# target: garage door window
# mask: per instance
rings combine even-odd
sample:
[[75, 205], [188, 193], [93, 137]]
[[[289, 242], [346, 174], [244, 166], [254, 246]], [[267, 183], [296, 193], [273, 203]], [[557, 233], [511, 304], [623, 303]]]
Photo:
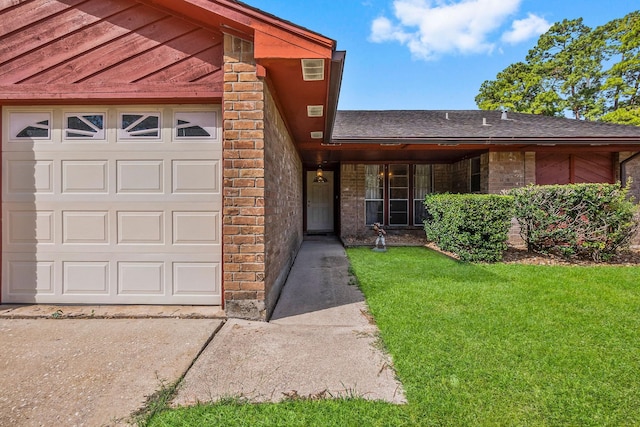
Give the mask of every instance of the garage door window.
[[81, 140], [105, 140], [105, 113], [65, 113], [65, 122], [64, 136], [65, 140], [70, 140], [74, 141]]
[[213, 111], [199, 112], [175, 112], [175, 138], [178, 140], [201, 139], [217, 139], [217, 114]]
[[47, 112], [18, 112], [10, 114], [10, 141], [51, 140], [51, 113]]
[[137, 140], [154, 139], [156, 140], [160, 138], [160, 113], [120, 113], [119, 138], [121, 140]]

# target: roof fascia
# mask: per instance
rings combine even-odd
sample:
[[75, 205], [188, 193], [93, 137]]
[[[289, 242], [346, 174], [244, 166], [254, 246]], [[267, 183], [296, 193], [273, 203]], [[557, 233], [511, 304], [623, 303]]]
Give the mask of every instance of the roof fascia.
[[332, 135], [336, 117], [344, 70], [346, 55], [346, 51], [336, 51], [333, 55], [331, 66], [329, 86], [327, 105], [327, 110], [325, 126], [325, 136], [324, 143], [331, 143], [331, 137]]
[[613, 145], [618, 144], [640, 145], [640, 138], [636, 137], [608, 137], [565, 137], [543, 138], [521, 137], [496, 138], [494, 137], [473, 137], [461, 138], [439, 137], [430, 137], [426, 138], [422, 137], [380, 138], [356, 137], [333, 137], [332, 143], [358, 144], [375, 143], [427, 144], [455, 143], [464, 144], [476, 144], [517, 145], [525, 142], [531, 145], [548, 145], [552, 143], [581, 144]]

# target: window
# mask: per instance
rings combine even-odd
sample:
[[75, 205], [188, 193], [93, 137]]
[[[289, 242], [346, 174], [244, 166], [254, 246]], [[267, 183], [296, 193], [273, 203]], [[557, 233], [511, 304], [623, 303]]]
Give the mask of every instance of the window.
[[389, 193], [389, 225], [409, 225], [408, 199], [409, 191], [409, 165], [389, 165], [388, 169]]
[[426, 211], [424, 204], [425, 197], [429, 194], [433, 192], [432, 187], [432, 169], [431, 165], [415, 165], [413, 178], [414, 180], [413, 190], [414, 208], [414, 225], [423, 225], [424, 220], [427, 218]]
[[365, 182], [366, 192], [365, 197], [366, 225], [371, 225], [377, 222], [390, 226], [398, 226], [421, 225], [425, 217], [425, 210], [423, 204], [425, 196], [432, 192], [432, 166], [428, 165], [391, 164], [387, 165], [365, 165]]
[[10, 128], [10, 140], [15, 141], [51, 140], [51, 112], [16, 112], [10, 114], [9, 118]]
[[118, 136], [120, 140], [159, 139], [160, 137], [160, 113], [122, 113], [120, 116], [120, 121], [118, 129]]
[[83, 113], [67, 113], [65, 116], [65, 121], [64, 138], [67, 140], [84, 140], [88, 139], [101, 140], [105, 139], [105, 113], [91, 113], [87, 114]]
[[218, 136], [216, 135], [217, 125], [217, 115], [215, 111], [200, 111], [196, 112], [179, 112], [175, 113], [175, 138], [179, 140], [186, 139], [214, 139]]
[[367, 225], [371, 225], [375, 223], [384, 223], [384, 167], [381, 165], [365, 165], [365, 200], [366, 222]]
[[480, 157], [476, 157], [471, 159], [470, 170], [470, 193], [477, 193], [481, 192], [481, 162]]

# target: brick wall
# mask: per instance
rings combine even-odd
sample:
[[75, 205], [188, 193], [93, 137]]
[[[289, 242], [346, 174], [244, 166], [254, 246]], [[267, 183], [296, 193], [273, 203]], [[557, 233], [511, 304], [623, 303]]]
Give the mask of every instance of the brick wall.
[[266, 318], [265, 293], [265, 243], [264, 134], [264, 83], [258, 77], [253, 54], [253, 43], [225, 34], [224, 47], [224, 97], [223, 101], [224, 131], [223, 154], [224, 163], [223, 232], [224, 295], [226, 312], [229, 316], [256, 319]]
[[[639, 156], [625, 163], [626, 177], [632, 180], [630, 193], [634, 197], [636, 202], [640, 204], [640, 156]], [[636, 153], [624, 152], [619, 154], [619, 161], [622, 162], [632, 157]], [[640, 230], [632, 240], [632, 246], [640, 247]], [[618, 174], [617, 179], [621, 180], [625, 177], [619, 177], [620, 169], [618, 166], [617, 171]]]
[[437, 164], [433, 166], [433, 192], [439, 193], [454, 192], [451, 177], [451, 165], [447, 164]]
[[456, 193], [468, 193], [470, 190], [470, 160], [464, 160], [450, 165], [450, 180], [451, 192]]
[[[625, 164], [626, 173], [626, 177], [619, 177], [620, 169], [621, 168], [617, 168], [617, 179], [622, 180], [625, 178], [631, 178], [632, 182], [631, 187], [631, 194], [635, 197], [636, 201], [640, 201], [640, 156], [637, 157], [629, 161]], [[619, 159], [620, 163], [632, 157], [635, 153], [628, 152], [619, 153]]]
[[493, 194], [500, 194], [502, 191], [525, 186], [531, 183], [535, 183], [535, 153], [507, 152], [490, 152], [488, 155], [488, 185], [487, 192]]
[[362, 164], [342, 164], [340, 176], [340, 189], [341, 193], [340, 197], [341, 235], [344, 238], [354, 237], [361, 238], [371, 234], [370, 229], [365, 226], [365, 166]]
[[266, 83], [259, 76], [253, 53], [253, 43], [225, 34], [224, 95], [224, 172], [223, 241], [225, 308], [228, 316], [266, 321], [274, 307], [289, 270], [302, 241], [302, 164]]
[[266, 90], [265, 95], [265, 192], [266, 199], [265, 224], [265, 255], [266, 265], [265, 288], [265, 302], [268, 319], [274, 307], [303, 239], [303, 169], [301, 160], [273, 99], [270, 93]]

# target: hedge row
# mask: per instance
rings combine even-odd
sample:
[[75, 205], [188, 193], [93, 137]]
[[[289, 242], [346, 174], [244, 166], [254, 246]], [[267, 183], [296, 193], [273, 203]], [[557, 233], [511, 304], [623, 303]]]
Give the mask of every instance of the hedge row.
[[427, 238], [437, 244], [441, 249], [455, 253], [464, 261], [496, 262], [502, 259], [511, 225], [511, 219], [515, 216], [521, 226], [521, 234], [530, 251], [592, 258], [596, 261], [606, 260], [623, 248], [627, 248], [638, 227], [638, 207], [628, 195], [629, 187], [623, 188], [619, 184], [584, 184], [541, 186], [533, 185], [512, 190], [508, 195], [437, 194], [426, 196], [425, 203], [429, 218], [424, 222]]
[[608, 259], [620, 249], [628, 247], [629, 243], [637, 228], [637, 221], [633, 218], [638, 208], [628, 195], [629, 187], [623, 188], [619, 184], [584, 184], [541, 186], [531, 186], [515, 189], [510, 192], [514, 199], [515, 215], [521, 227], [521, 234], [529, 250], [544, 253], [556, 253], [566, 256], [577, 256], [599, 261]]
[[507, 247], [506, 243], [513, 213], [513, 201], [511, 197], [498, 195], [454, 194], [434, 194], [426, 197], [425, 205], [430, 218], [424, 222], [427, 239], [436, 243], [441, 249], [457, 254], [462, 261], [475, 262], [495, 262], [501, 260], [504, 252]]

